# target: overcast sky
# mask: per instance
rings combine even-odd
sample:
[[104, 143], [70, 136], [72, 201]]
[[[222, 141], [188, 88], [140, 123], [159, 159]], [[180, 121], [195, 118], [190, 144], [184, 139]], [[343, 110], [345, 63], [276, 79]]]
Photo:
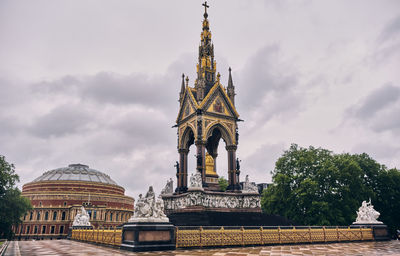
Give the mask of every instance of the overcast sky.
[[[14, 163], [21, 180], [19, 187], [47, 171], [73, 163], [82, 163], [108, 174], [119, 184], [125, 187], [128, 195], [136, 197], [152, 184], [158, 194], [166, 180], [175, 174], [174, 164], [178, 157], [176, 146], [176, 129], [172, 129], [178, 112], [178, 97], [182, 73], [187, 74], [193, 86], [203, 11], [202, 1], [65, 0], [28, 1], [2, 0], [0, 4], [0, 154], [5, 155], [7, 161]], [[233, 80], [237, 92], [236, 103], [240, 118], [246, 121], [239, 124], [240, 141], [237, 155], [241, 160], [242, 179], [247, 174], [255, 182], [270, 182], [275, 160], [294, 142], [306, 148], [310, 145], [329, 149], [335, 152], [366, 153], [387, 166], [400, 168], [400, 1], [333, 0], [329, 1], [244, 1], [210, 1], [209, 17], [218, 69], [226, 86], [228, 66], [232, 67]], [[227, 176], [224, 143], [220, 143], [218, 166], [218, 174]], [[190, 173], [195, 165], [195, 149], [192, 145], [190, 153]]]

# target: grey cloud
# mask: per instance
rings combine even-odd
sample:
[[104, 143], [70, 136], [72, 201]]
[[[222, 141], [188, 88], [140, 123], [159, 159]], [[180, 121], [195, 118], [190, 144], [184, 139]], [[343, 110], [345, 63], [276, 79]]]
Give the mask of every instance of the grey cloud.
[[163, 97], [165, 97], [165, 93], [158, 80], [151, 80], [148, 76], [139, 74], [134, 74], [126, 77], [124, 76], [117, 77], [116, 75], [109, 73], [103, 73], [98, 74], [87, 81], [86, 80], [85, 86], [82, 91], [84, 97], [91, 98], [99, 102], [118, 104], [132, 104], [155, 105], [163, 105], [163, 103], [169, 101]]
[[250, 58], [243, 69], [239, 73], [236, 85], [238, 97], [237, 96], [238, 108], [245, 112], [247, 111], [260, 122], [265, 122], [274, 116], [291, 115], [299, 110], [302, 98], [300, 94], [295, 91], [298, 85], [296, 70], [285, 63], [280, 59], [280, 49], [278, 45], [269, 45], [256, 52], [254, 56]]
[[390, 40], [396, 37], [400, 34], [400, 16], [396, 16], [391, 22], [385, 26], [380, 35], [379, 38], [380, 41], [383, 42]]
[[76, 90], [80, 87], [82, 82], [80, 78], [75, 76], [69, 75], [67, 75], [59, 79], [50, 81], [42, 81], [31, 86], [31, 92], [34, 93], [65, 93], [70, 95], [72, 94], [76, 95]]
[[142, 73], [135, 73], [128, 75], [123, 75], [111, 72], [102, 72], [89, 76], [78, 76], [68, 75], [56, 80], [46, 81], [42, 81], [36, 84], [31, 89], [38, 94], [70, 95], [85, 101], [92, 101], [100, 104], [125, 105], [141, 105], [153, 108], [161, 108], [162, 110], [173, 109], [177, 109], [178, 105], [177, 101], [178, 97], [182, 73], [189, 74], [195, 69], [195, 65], [192, 67], [188, 66], [189, 59], [193, 59], [191, 54], [183, 54], [168, 66], [166, 74], [158, 75], [149, 75]]
[[375, 159], [377, 159], [382, 162], [390, 162], [391, 159], [395, 159], [399, 157], [400, 157], [400, 147], [398, 146], [389, 145], [388, 143], [384, 143], [376, 141], [370, 142], [372, 141], [368, 142], [359, 143], [355, 145], [354, 146], [351, 151], [360, 154], [366, 152], [370, 155]]
[[[169, 81], [165, 81], [162, 77], [158, 78], [150, 77], [143, 74], [121, 75], [109, 72], [102, 72], [92, 76], [67, 76], [55, 81], [45, 81], [39, 84], [40, 92], [60, 93], [61, 94], [69, 93], [84, 100], [91, 100], [103, 104], [112, 104], [116, 105], [123, 104], [137, 104], [159, 106], [169, 103], [167, 95], [171, 95], [167, 89]], [[162, 80], [167, 84], [162, 87]]]
[[400, 88], [389, 83], [373, 91], [363, 100], [359, 103], [349, 108], [346, 113], [346, 117], [349, 117], [361, 124], [369, 127], [373, 130], [377, 132], [391, 131], [396, 133], [400, 133]]
[[82, 106], [74, 105], [63, 105], [55, 108], [53, 110], [46, 114], [37, 118], [29, 129], [34, 135], [44, 138], [55, 136], [56, 137], [64, 136], [70, 134], [84, 131], [88, 129], [88, 125], [94, 118], [88, 113], [85, 110]]
[[398, 16], [393, 19], [382, 29], [381, 33], [377, 36], [375, 44], [375, 48], [372, 52], [371, 55], [366, 58], [365, 61], [367, 64], [371, 64], [375, 66], [381, 67], [391, 59], [398, 59], [399, 54], [400, 50], [400, 16]]
[[375, 113], [396, 101], [400, 98], [400, 87], [393, 86], [392, 84], [386, 84], [378, 89], [370, 93], [366, 98], [354, 111], [355, 116], [361, 119], [366, 119], [372, 117]]
[[278, 158], [282, 155], [285, 148], [283, 143], [279, 143], [277, 144], [266, 144], [262, 145], [256, 149], [254, 153], [246, 157], [243, 161], [242, 167], [243, 165], [244, 170], [248, 170], [252, 173], [256, 175], [259, 182], [270, 182], [272, 179], [271, 171], [273, 171], [275, 167], [275, 163]]

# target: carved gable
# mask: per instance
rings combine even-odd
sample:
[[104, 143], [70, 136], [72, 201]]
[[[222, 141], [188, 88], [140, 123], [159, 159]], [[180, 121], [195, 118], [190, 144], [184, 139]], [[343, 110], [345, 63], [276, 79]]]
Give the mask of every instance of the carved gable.
[[214, 86], [210, 91], [209, 93], [202, 103], [202, 107], [208, 112], [236, 118], [239, 116], [235, 108], [231, 102], [230, 101], [221, 85], [217, 83]]
[[185, 93], [184, 99], [182, 103], [178, 114], [177, 121], [178, 122], [186, 118], [195, 112], [196, 106], [195, 106], [196, 104], [194, 100], [193, 100], [194, 98], [190, 90], [186, 90]]

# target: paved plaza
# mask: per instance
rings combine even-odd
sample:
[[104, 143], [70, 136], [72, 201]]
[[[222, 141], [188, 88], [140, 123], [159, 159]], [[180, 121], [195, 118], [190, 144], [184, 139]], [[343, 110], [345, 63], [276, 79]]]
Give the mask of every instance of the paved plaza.
[[400, 241], [371, 242], [353, 243], [312, 244], [298, 245], [269, 246], [259, 247], [240, 247], [232, 248], [210, 249], [180, 250], [165, 252], [157, 252], [135, 253], [120, 250], [107, 247], [94, 245], [85, 243], [67, 240], [42, 240], [38, 241], [11, 241], [5, 254], [8, 256], [14, 255], [18, 256], [51, 255], [139, 255], [147, 256], [154, 255], [182, 256], [197, 255], [230, 256], [274, 255], [400, 255]]

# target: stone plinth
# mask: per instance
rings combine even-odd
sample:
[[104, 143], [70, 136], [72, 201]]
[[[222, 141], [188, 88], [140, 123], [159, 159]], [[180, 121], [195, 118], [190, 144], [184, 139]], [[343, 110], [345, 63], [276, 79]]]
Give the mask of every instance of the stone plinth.
[[388, 230], [387, 225], [380, 223], [354, 223], [349, 227], [364, 228], [372, 228], [374, 239], [375, 240], [379, 241], [386, 240], [390, 240], [390, 235]]
[[175, 227], [171, 223], [167, 222], [132, 222], [123, 224], [122, 239], [122, 243], [120, 248], [131, 251], [150, 251], [173, 250], [176, 248], [175, 239]]

